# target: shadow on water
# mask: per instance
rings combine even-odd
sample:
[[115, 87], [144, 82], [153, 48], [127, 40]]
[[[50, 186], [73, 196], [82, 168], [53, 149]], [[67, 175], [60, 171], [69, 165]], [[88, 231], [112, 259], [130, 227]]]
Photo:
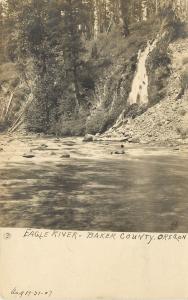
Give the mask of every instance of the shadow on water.
[[188, 203], [187, 199], [188, 191], [188, 166], [186, 158], [159, 156], [149, 156], [130, 160], [120, 159], [121, 160], [72, 159], [59, 163], [44, 163], [40, 165], [29, 163], [9, 163], [1, 170], [0, 207], [1, 211], [0, 218], [0, 226], [7, 227], [25, 227], [78, 230], [138, 231], [173, 232], [188, 232]]

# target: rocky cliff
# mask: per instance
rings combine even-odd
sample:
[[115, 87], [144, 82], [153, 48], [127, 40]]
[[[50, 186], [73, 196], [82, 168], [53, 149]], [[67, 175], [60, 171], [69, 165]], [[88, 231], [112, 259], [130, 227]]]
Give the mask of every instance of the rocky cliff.
[[179, 38], [170, 44], [169, 43], [168, 51], [171, 60], [170, 69], [170, 76], [167, 81], [166, 90], [166, 95], [161, 101], [150, 107], [141, 115], [131, 118], [125, 118], [122, 124], [117, 128], [112, 128], [105, 134], [105, 138], [126, 140], [130, 142], [149, 143], [162, 143], [173, 144], [188, 143], [188, 95], [187, 91], [182, 84], [182, 75], [187, 68], [188, 59], [187, 52], [188, 38]]

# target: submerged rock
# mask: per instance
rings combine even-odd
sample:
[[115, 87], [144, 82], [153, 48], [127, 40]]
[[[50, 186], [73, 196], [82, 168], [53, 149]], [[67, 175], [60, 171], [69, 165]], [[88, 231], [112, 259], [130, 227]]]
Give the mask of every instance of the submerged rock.
[[111, 155], [115, 154], [116, 155], [124, 155], [125, 153], [125, 151], [123, 150], [121, 151], [119, 151], [111, 152]]
[[33, 149], [33, 150], [42, 151], [46, 151], [47, 150], [48, 151], [53, 149], [49, 149], [47, 145], [42, 144], [41, 146], [40, 144], [40, 146]]
[[88, 134], [84, 137], [83, 142], [93, 142], [94, 140], [94, 136], [90, 134]]
[[60, 138], [57, 138], [53, 141], [56, 142], [60, 142], [61, 141]]
[[8, 140], [7, 139], [7, 143], [10, 143], [15, 140], [12, 138]]
[[68, 153], [63, 153], [61, 156], [61, 158], [70, 158], [70, 154]]
[[44, 148], [48, 148], [48, 145], [44, 144], [41, 144], [41, 147]]
[[57, 153], [52, 151], [50, 154], [51, 156], [55, 156], [56, 154]]

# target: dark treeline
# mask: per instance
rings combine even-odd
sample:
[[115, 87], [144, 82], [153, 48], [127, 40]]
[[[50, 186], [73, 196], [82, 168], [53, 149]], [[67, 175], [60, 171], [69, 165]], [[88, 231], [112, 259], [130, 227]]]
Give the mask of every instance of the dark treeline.
[[1, 36], [0, 55], [1, 63], [11, 62], [16, 63], [21, 74], [29, 90], [28, 94], [32, 94], [32, 100], [26, 111], [27, 117], [28, 128], [38, 132], [42, 131], [49, 132], [50, 130], [55, 132], [62, 120], [78, 119], [82, 113], [84, 116], [89, 109], [90, 103], [88, 96], [95, 89], [93, 61], [98, 58], [97, 40], [99, 35], [103, 33], [109, 34], [114, 26], [119, 27], [123, 38], [127, 38], [131, 33], [131, 25], [140, 22], [147, 22], [148, 19], [162, 16], [166, 10], [173, 10], [175, 6], [180, 12], [182, 9], [182, 15], [187, 13], [187, 1], [133, 0], [28, 0], [22, 1], [18, 0], [8, 0], [0, 4], [0, 20]]

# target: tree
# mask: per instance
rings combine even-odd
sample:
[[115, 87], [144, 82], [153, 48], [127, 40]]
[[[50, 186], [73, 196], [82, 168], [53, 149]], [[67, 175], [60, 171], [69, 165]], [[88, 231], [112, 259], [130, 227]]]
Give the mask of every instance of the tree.
[[64, 66], [66, 73], [67, 82], [69, 86], [69, 89], [73, 91], [76, 106], [76, 110], [78, 110], [80, 106], [81, 97], [79, 79], [79, 71], [83, 66], [83, 62], [81, 58], [81, 54], [85, 51], [82, 41], [82, 33], [81, 26], [80, 17], [84, 8], [81, 0], [64, 0], [61, 7], [62, 21], [62, 47], [64, 62]]
[[[17, 25], [18, 36], [17, 40], [18, 44], [17, 50], [18, 54], [18, 60], [22, 70], [26, 73], [27, 69], [28, 60], [30, 60], [30, 66], [32, 63], [33, 69], [33, 73], [31, 93], [32, 93], [34, 99], [27, 112], [27, 117], [29, 128], [40, 133], [42, 131], [47, 132], [50, 126], [51, 114], [56, 103], [56, 97], [54, 97], [54, 80], [53, 75], [54, 64], [53, 66], [54, 58], [54, 48], [51, 47], [50, 38], [48, 33], [49, 7], [49, 0], [28, 0], [23, 3], [18, 11], [17, 16], [18, 20]], [[25, 64], [25, 68], [22, 67]]]
[[5, 37], [4, 32], [4, 27], [3, 12], [3, 6], [1, 2], [0, 4], [0, 64], [4, 59], [4, 35]]
[[100, 33], [100, 15], [99, 4], [99, 0], [94, 0], [94, 36], [95, 40], [97, 38], [99, 33]]
[[130, 0], [125, 0], [127, 1], [121, 0], [119, 0], [119, 16], [120, 24], [122, 29], [122, 33], [124, 37], [128, 36], [129, 34], [129, 12], [130, 4]]

